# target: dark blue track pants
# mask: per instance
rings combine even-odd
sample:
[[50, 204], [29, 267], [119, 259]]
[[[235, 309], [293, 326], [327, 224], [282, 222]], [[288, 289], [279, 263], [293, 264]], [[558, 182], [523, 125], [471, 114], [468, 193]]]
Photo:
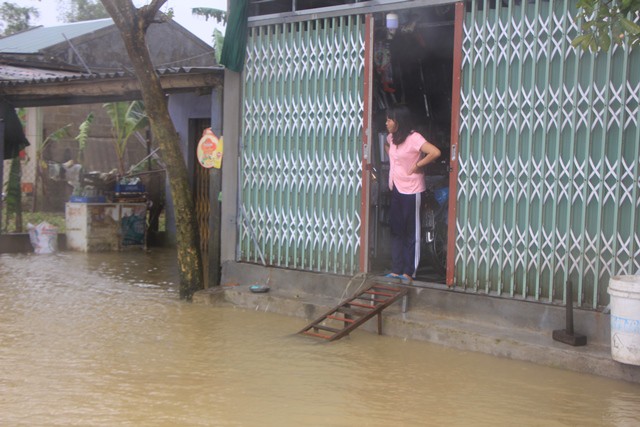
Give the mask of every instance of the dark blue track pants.
[[400, 194], [394, 186], [391, 197], [389, 217], [391, 232], [392, 272], [399, 275], [406, 274], [414, 278], [420, 259], [420, 219], [421, 193], [413, 194]]

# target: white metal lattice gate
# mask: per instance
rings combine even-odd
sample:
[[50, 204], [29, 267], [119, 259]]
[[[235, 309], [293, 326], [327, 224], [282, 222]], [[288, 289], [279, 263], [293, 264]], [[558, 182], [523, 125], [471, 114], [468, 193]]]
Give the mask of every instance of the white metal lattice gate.
[[311, 271], [353, 274], [359, 271], [361, 217], [360, 213], [361, 191], [364, 60], [364, 24], [361, 16], [347, 16], [250, 28], [243, 91], [243, 129], [240, 174], [240, 209], [238, 259], [253, 262], [264, 262], [269, 265]]
[[596, 308], [607, 304], [607, 284], [611, 275], [640, 273], [640, 204], [639, 173], [640, 141], [640, 49], [630, 52], [621, 46], [598, 56], [571, 48], [571, 41], [578, 33], [575, 2], [537, 0], [533, 2], [496, 2], [493, 8], [486, 2], [467, 3], [462, 42], [462, 84], [460, 108], [459, 174], [457, 184], [457, 210], [454, 283], [479, 292], [551, 302], [564, 299], [564, 282], [572, 280], [579, 306]]

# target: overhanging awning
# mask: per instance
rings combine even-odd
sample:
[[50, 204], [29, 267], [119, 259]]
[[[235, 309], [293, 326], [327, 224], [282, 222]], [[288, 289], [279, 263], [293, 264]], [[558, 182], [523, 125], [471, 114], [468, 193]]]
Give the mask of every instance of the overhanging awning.
[[225, 34], [225, 42], [222, 49], [220, 63], [223, 64], [230, 70], [240, 73], [244, 66], [248, 27], [247, 26], [247, 0], [235, 0], [230, 6], [229, 19]]

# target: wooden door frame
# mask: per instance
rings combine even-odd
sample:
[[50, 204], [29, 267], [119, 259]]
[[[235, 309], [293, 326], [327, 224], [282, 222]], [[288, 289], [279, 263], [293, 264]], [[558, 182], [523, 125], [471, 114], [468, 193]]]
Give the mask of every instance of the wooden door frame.
[[455, 263], [455, 249], [457, 210], [457, 180], [459, 172], [459, 139], [460, 117], [461, 91], [462, 55], [462, 47], [464, 16], [464, 2], [455, 2], [454, 39], [451, 119], [451, 134], [449, 188], [448, 211], [447, 248], [446, 273], [446, 285], [451, 287], [454, 283]]

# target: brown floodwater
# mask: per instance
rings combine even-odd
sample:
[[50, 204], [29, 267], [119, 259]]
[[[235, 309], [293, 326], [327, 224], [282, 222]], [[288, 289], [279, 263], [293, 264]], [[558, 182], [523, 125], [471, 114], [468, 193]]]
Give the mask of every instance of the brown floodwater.
[[621, 382], [407, 340], [361, 332], [334, 343], [320, 343], [308, 337], [293, 334], [307, 322], [303, 319], [229, 307], [222, 308], [187, 303], [178, 300], [175, 252], [165, 251], [87, 254], [66, 252], [49, 255], [21, 254], [0, 256], [0, 426], [100, 425], [161, 426], [420, 426], [424, 425], [615, 426], [640, 426], [640, 385]]

